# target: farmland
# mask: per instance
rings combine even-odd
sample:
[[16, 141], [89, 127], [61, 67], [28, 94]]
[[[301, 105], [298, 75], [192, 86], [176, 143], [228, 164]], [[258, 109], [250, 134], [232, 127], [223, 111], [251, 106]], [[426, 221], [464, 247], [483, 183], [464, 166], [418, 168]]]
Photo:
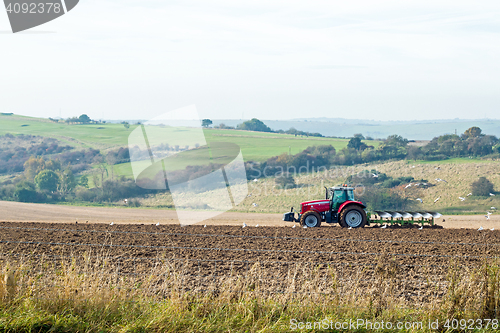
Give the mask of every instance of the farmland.
[[[128, 147], [128, 136], [137, 125], [131, 125], [129, 129], [125, 128], [122, 124], [111, 124], [105, 123], [80, 125], [76, 124], [55, 123], [47, 119], [35, 118], [14, 115], [10, 116], [0, 115], [0, 135], [9, 134], [27, 134], [55, 138], [66, 144], [79, 148], [88, 147], [104, 150], [120, 147]], [[290, 152], [296, 154], [310, 146], [319, 145], [333, 145], [337, 151], [347, 146], [348, 139], [295, 137], [294, 135], [230, 130], [204, 129], [204, 133], [207, 142], [229, 142], [237, 144], [241, 149], [245, 160], [263, 161], [271, 157]], [[166, 132], [175, 131], [175, 136], [190, 137], [197, 130], [193, 128], [173, 129], [164, 126], [161, 130]], [[116, 166], [119, 174], [131, 176], [130, 165]], [[378, 146], [378, 142], [372, 141], [371, 145]]]

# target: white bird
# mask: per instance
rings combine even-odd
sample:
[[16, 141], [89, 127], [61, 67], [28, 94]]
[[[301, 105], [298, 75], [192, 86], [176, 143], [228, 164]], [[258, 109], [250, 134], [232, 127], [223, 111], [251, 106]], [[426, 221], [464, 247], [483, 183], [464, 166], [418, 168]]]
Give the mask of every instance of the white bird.
[[435, 204], [438, 200], [439, 202], [440, 197], [440, 196], [434, 200], [434, 202]]
[[302, 227], [305, 229], [307, 229], [307, 226], [305, 225]]
[[348, 230], [351, 230], [352, 228], [353, 227], [349, 227]]
[[114, 225], [114, 222], [111, 222], [110, 224], [111, 226]]
[[411, 187], [412, 185], [412, 183], [409, 183], [406, 187], [405, 185], [405, 189]]
[[489, 230], [493, 231], [496, 229], [492, 228]]
[[466, 200], [464, 199], [466, 198], [461, 197], [457, 197], [462, 201]]
[[258, 182], [258, 179], [254, 179], [253, 182]]
[[372, 173], [373, 178], [378, 178], [378, 175], [374, 173]]
[[487, 214], [488, 216], [492, 214], [491, 212], [487, 212]]
[[438, 167], [435, 167], [436, 170], [440, 170], [442, 168]]
[[439, 178], [434, 179], [439, 182], [441, 182], [442, 181], [447, 183], [447, 181], [440, 178]]
[[491, 196], [495, 196], [495, 194], [491, 193], [488, 194]]
[[243, 228], [245, 228], [247, 226], [246, 223], [243, 223], [242, 229]]
[[484, 230], [484, 229], [481, 225], [478, 229], [478, 231], [480, 231]]
[[252, 203], [253, 207], [258, 207], [258, 204], [254, 203], [253, 204]]
[[413, 186], [420, 186], [420, 183], [417, 183]]
[[208, 226], [205, 224], [204, 227], [205, 228]]
[[292, 228], [295, 228], [296, 226], [297, 225], [293, 225]]
[[420, 198], [415, 199], [421, 203], [423, 203], [423, 200]]
[[414, 164], [412, 167], [413, 168], [415, 168]]
[[471, 196], [472, 194], [473, 193], [468, 193], [467, 196]]
[[254, 227], [259, 227], [259, 224], [258, 224]]
[[417, 230], [423, 230], [423, 226], [422, 226]]
[[252, 195], [253, 194], [249, 194], [248, 196], [247, 194], [247, 197], [251, 197]]
[[493, 210], [496, 210], [496, 207], [492, 207], [489, 209]]
[[384, 229], [387, 228], [387, 225], [385, 224], [380, 228]]
[[161, 225], [160, 224], [159, 221], [156, 225], [157, 226]]
[[490, 216], [489, 215], [485, 215], [486, 219], [489, 220], [490, 220]]

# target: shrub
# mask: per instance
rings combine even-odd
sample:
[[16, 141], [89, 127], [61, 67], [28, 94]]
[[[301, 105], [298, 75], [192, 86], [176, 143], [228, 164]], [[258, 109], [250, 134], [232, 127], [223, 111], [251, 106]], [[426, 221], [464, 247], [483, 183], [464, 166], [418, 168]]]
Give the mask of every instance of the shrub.
[[276, 177], [275, 181], [277, 188], [285, 189], [289, 189], [297, 187], [295, 181], [293, 177], [290, 173], [282, 173], [282, 174]]
[[485, 177], [480, 177], [480, 178], [471, 184], [471, 191], [474, 196], [487, 196], [494, 191], [494, 187], [492, 183]]

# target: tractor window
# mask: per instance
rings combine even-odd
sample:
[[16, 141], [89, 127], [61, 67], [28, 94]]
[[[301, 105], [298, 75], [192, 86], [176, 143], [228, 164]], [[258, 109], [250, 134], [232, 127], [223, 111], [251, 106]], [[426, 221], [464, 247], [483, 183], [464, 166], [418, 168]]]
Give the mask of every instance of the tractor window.
[[344, 195], [344, 191], [342, 190], [336, 190], [334, 191], [333, 202], [344, 202], [345, 200]]
[[354, 195], [352, 190], [346, 191], [347, 193], [347, 200], [354, 201], [355, 199], [354, 200]]

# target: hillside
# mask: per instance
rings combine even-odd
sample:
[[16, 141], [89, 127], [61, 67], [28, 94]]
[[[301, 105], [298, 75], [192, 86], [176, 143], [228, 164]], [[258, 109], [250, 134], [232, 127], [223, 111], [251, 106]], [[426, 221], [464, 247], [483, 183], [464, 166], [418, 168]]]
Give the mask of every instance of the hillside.
[[[258, 182], [250, 182], [249, 196], [237, 207], [236, 211], [261, 212], [286, 212], [293, 206], [297, 208], [300, 202], [309, 200], [320, 199], [324, 197], [324, 186], [332, 186], [342, 184], [348, 176], [362, 171], [374, 169], [393, 177], [411, 176], [417, 179], [425, 179], [432, 185], [426, 189], [418, 189], [410, 187], [405, 190], [407, 197], [412, 199], [421, 198], [424, 203], [416, 206], [418, 210], [438, 211], [444, 213], [484, 213], [492, 207], [500, 208], [500, 193], [492, 197], [466, 197], [470, 190], [470, 185], [481, 176], [487, 177], [495, 186], [496, 191], [500, 191], [500, 161], [496, 161], [472, 159], [455, 159], [455, 160], [435, 162], [415, 162], [401, 161], [378, 164], [334, 168], [326, 172], [305, 174], [296, 177], [297, 188], [285, 190], [277, 189], [273, 178], [259, 180]], [[448, 182], [436, 182], [436, 178], [444, 179]], [[458, 197], [465, 197], [466, 201], [461, 201]], [[434, 201], [437, 197], [441, 197], [435, 204]], [[148, 203], [153, 204], [152, 200]]]
[[[110, 123], [88, 124], [82, 125], [74, 124], [56, 123], [48, 119], [36, 118], [14, 115], [6, 115], [0, 114], [0, 135], [11, 134], [27, 134], [53, 138], [76, 148], [82, 148], [86, 147], [104, 150], [120, 147], [126, 147], [128, 143], [128, 136], [137, 125], [131, 125], [129, 129], [125, 128], [122, 124]], [[203, 129], [207, 142], [231, 142], [240, 146], [245, 160], [264, 161], [271, 157], [286, 153], [296, 154], [310, 146], [321, 145], [332, 145], [338, 150], [347, 146], [347, 139], [296, 137], [292, 135], [269, 133], [229, 130]], [[189, 136], [199, 129], [191, 128], [183, 128], [182, 135]], [[117, 171], [126, 170], [128, 166], [120, 166]], [[378, 146], [378, 142], [370, 141], [369, 145]]]

